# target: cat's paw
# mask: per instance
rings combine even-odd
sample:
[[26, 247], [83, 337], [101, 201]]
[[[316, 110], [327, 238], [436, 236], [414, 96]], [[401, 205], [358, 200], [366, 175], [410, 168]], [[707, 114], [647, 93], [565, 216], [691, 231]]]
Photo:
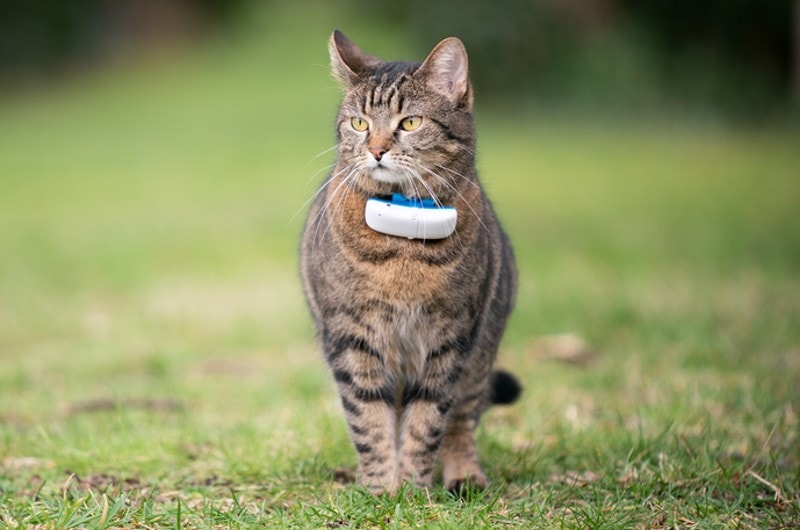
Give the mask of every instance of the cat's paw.
[[394, 495], [397, 491], [400, 484], [395, 477], [386, 476], [378, 477], [366, 477], [362, 476], [359, 480], [360, 485], [376, 496]]
[[468, 496], [470, 492], [485, 490], [488, 485], [488, 481], [486, 477], [482, 472], [478, 472], [459, 478], [452, 478], [446, 481], [444, 485], [446, 489], [452, 493], [461, 497]]

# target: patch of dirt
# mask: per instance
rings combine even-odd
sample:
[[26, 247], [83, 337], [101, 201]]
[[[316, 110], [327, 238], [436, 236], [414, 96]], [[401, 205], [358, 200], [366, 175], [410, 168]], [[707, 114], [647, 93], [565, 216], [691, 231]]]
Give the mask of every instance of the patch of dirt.
[[114, 411], [119, 409], [134, 410], [134, 409], [161, 412], [181, 412], [185, 410], [183, 403], [177, 400], [167, 399], [152, 399], [146, 398], [118, 400], [103, 398], [79, 402], [69, 405], [64, 412], [64, 416], [69, 416], [86, 413]]
[[546, 360], [552, 360], [574, 365], [583, 366], [589, 365], [596, 360], [597, 354], [582, 337], [574, 333], [566, 333], [539, 337], [532, 340], [528, 348], [529, 355], [537, 359]]
[[116, 489], [120, 492], [136, 492], [141, 494], [145, 493], [148, 488], [140, 479], [133, 477], [122, 479], [116, 476], [105, 473], [92, 474], [84, 477], [78, 475], [67, 470], [66, 472], [69, 476], [62, 489], [66, 492], [74, 485], [79, 489], [84, 491], [93, 490], [105, 492]]

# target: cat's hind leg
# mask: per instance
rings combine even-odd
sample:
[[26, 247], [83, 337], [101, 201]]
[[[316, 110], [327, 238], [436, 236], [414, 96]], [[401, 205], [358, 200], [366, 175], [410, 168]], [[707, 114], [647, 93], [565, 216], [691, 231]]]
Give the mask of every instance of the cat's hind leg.
[[479, 464], [478, 453], [475, 440], [475, 432], [477, 428], [482, 404], [483, 394], [479, 394], [460, 402], [454, 409], [450, 417], [442, 442], [439, 454], [442, 466], [443, 485], [447, 490], [457, 493], [462, 493], [466, 488], [483, 489], [487, 486], [488, 481]]
[[447, 411], [449, 404], [446, 400], [426, 399], [426, 394], [417, 394], [404, 408], [400, 428], [399, 451], [399, 481], [409, 483], [424, 488], [432, 486], [433, 474], [437, 456], [443, 437]]

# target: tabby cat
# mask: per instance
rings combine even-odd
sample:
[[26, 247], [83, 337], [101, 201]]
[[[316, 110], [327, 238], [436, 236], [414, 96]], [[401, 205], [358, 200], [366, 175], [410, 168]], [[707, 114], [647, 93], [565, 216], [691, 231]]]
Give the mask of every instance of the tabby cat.
[[[338, 156], [333, 171], [318, 192], [310, 210], [301, 245], [301, 268], [306, 295], [324, 353], [337, 384], [352, 440], [358, 455], [358, 481], [376, 493], [395, 491], [405, 482], [422, 487], [431, 486], [438, 456], [445, 488], [485, 487], [487, 479], [479, 466], [474, 436], [481, 414], [491, 403], [511, 403], [521, 390], [513, 376], [491, 369], [516, 290], [516, 272], [512, 249], [478, 181], [474, 160], [475, 138], [472, 116], [473, 93], [468, 79], [467, 55], [461, 40], [451, 37], [440, 42], [421, 65], [407, 62], [385, 62], [361, 50], [337, 30], [328, 42], [332, 69], [345, 91], [336, 122]], [[458, 214], [455, 232], [442, 239], [409, 239], [373, 231], [365, 222], [366, 200], [396, 194], [434, 200], [437, 205], [453, 206]]]

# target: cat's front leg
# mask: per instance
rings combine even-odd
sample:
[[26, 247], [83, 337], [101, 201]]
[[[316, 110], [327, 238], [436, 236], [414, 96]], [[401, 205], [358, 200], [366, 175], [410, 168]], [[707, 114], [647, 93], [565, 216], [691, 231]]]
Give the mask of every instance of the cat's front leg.
[[399, 437], [399, 480], [423, 487], [429, 487], [432, 483], [433, 472], [439, 449], [444, 439], [453, 401], [455, 387], [461, 378], [463, 368], [458, 362], [460, 353], [467, 348], [468, 340], [457, 335], [430, 350], [425, 356], [425, 362], [422, 377], [416, 382], [409, 382], [403, 391], [402, 410]]
[[400, 428], [399, 449], [399, 483], [406, 482], [423, 488], [432, 486], [433, 473], [439, 448], [442, 442], [448, 410], [450, 406], [449, 399], [438, 393], [432, 393], [416, 388], [411, 392], [406, 394]]
[[350, 435], [357, 453], [358, 461], [358, 481], [374, 493], [393, 493], [397, 488], [396, 406], [394, 388], [387, 375], [382, 356], [365, 339], [343, 334], [340, 338], [329, 341], [326, 348], [327, 357], [335, 379], [348, 424]]

